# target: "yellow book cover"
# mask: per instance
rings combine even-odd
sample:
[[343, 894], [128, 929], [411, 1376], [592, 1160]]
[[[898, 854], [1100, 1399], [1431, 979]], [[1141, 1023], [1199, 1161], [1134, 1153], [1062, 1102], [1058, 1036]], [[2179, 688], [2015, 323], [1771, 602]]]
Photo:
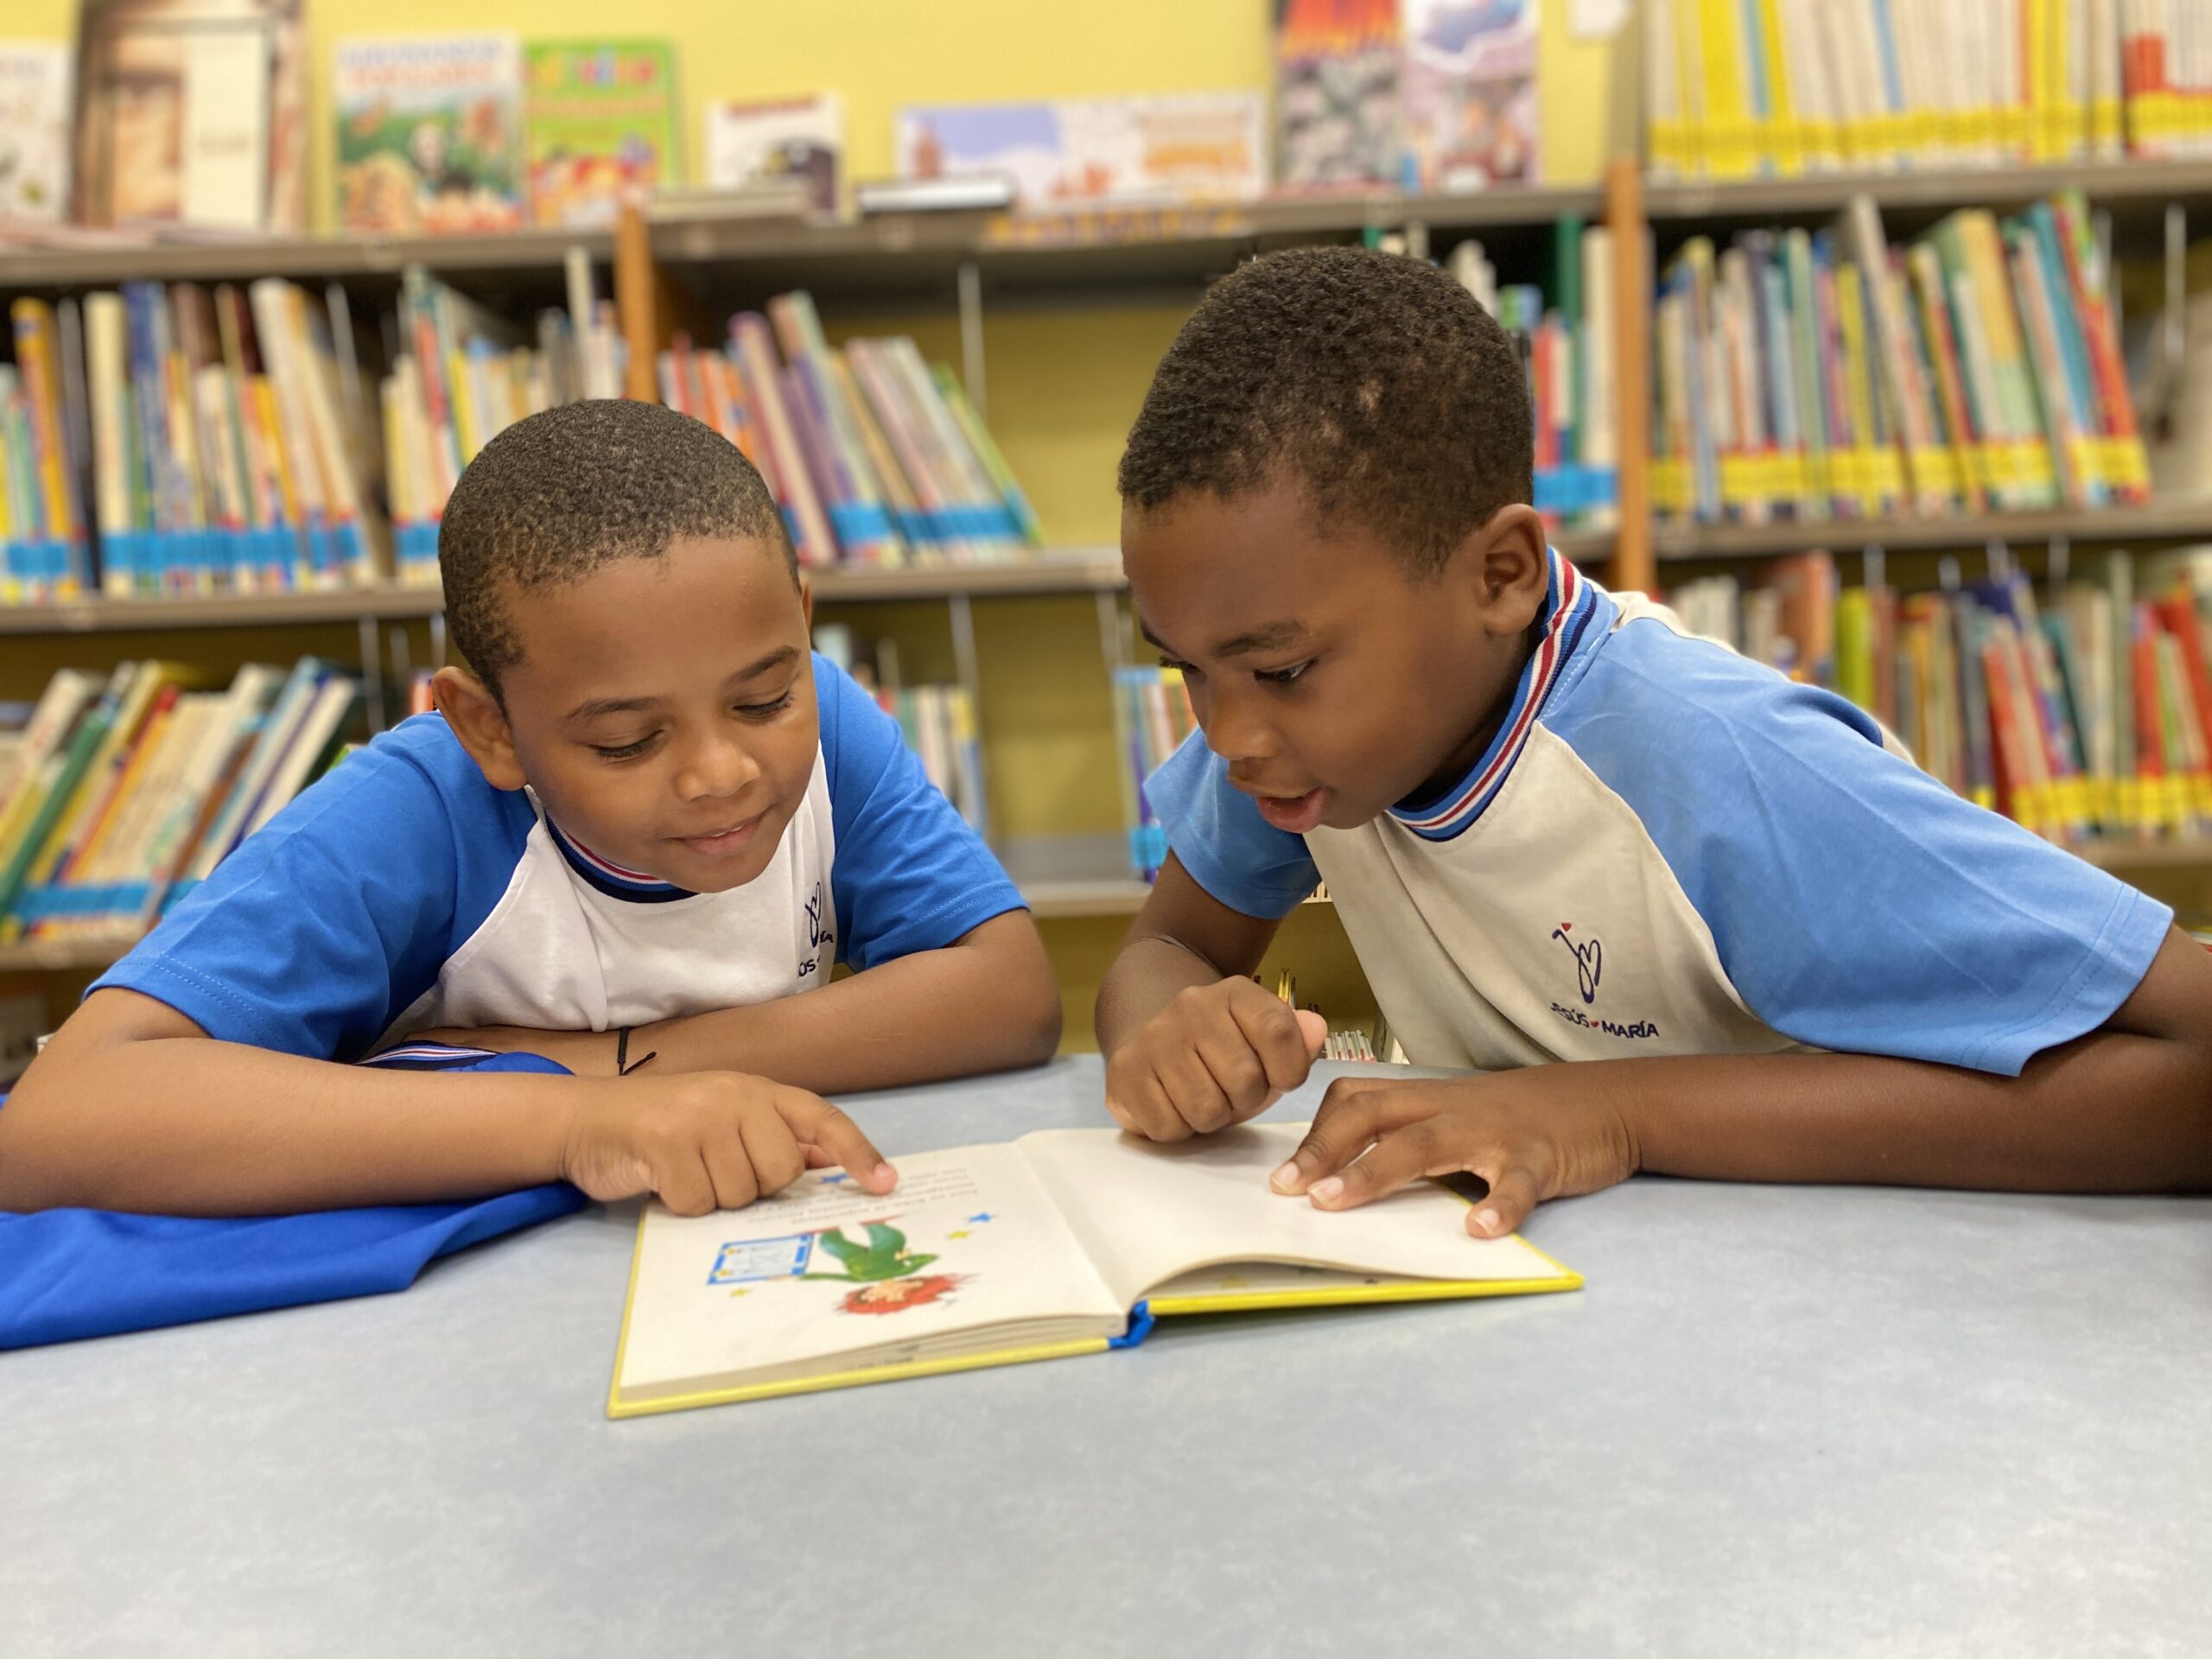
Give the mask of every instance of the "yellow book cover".
[[90, 763], [30, 867], [29, 885], [35, 887], [50, 883], [97, 831], [114, 803], [118, 785], [143, 735], [149, 709], [162, 684], [188, 684], [195, 672], [187, 664], [149, 660], [137, 664], [118, 702], [117, 715], [92, 755]]
[[1786, 56], [1779, 0], [1756, 0], [1759, 50], [1766, 92], [1766, 116], [1762, 142], [1777, 173], [1796, 177], [1805, 170], [1808, 141]]
[[1280, 1308], [1527, 1294], [1578, 1289], [1581, 1278], [1518, 1237], [1478, 1239], [1465, 1230], [1466, 1199], [1427, 1181], [1356, 1210], [1330, 1213], [1273, 1192], [1268, 1179], [1303, 1139], [1304, 1123], [1255, 1123], [1173, 1147], [1137, 1141], [1109, 1128], [1039, 1131], [1008, 1143], [964, 1147], [899, 1159], [900, 1185], [887, 1197], [866, 1194], [836, 1172], [811, 1172], [783, 1192], [742, 1211], [684, 1219], [651, 1202], [641, 1216], [607, 1410], [616, 1418], [1089, 1353], [1140, 1341], [1157, 1317]]
[[1715, 178], [1746, 177], [1758, 171], [1753, 112], [1746, 98], [1747, 76], [1738, 0], [1696, 0], [1704, 99], [1705, 171]]

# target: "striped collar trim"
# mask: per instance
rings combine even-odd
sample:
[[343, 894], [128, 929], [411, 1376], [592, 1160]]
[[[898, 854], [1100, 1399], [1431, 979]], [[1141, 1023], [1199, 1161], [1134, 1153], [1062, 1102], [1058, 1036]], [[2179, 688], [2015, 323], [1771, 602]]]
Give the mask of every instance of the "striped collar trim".
[[1598, 607], [1599, 590], [1570, 563], [1553, 550], [1543, 638], [1523, 670], [1507, 714], [1487, 750], [1462, 783], [1436, 800], [1412, 810], [1393, 806], [1390, 816], [1423, 839], [1440, 842], [1456, 837], [1475, 822], [1500, 790], [1525, 746], [1543, 707], [1582, 642]]
[[597, 855], [561, 830], [549, 816], [544, 820], [550, 835], [571, 868], [590, 886], [608, 896], [643, 903], [667, 902], [695, 896], [691, 892], [640, 872], [627, 869]]

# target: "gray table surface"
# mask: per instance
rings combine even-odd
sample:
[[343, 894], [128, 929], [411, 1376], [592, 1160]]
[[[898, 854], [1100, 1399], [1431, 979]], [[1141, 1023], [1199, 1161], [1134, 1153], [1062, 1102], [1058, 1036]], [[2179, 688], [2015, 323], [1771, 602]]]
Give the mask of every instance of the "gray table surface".
[[[2200, 1656], [2212, 1652], [2212, 1206], [2204, 1204], [1641, 1182], [1539, 1211], [1527, 1235], [1588, 1278], [1574, 1295], [1185, 1321], [1133, 1351], [611, 1423], [601, 1414], [632, 1246], [634, 1205], [590, 1211], [437, 1265], [409, 1293], [0, 1357], [0, 1654], [634, 1654], [650, 1656], [1349, 1653]], [[853, 1102], [856, 1115], [892, 1154], [1103, 1119], [1095, 1058], [1026, 1074]], [[1278, 1110], [1306, 1116], [1319, 1083]]]

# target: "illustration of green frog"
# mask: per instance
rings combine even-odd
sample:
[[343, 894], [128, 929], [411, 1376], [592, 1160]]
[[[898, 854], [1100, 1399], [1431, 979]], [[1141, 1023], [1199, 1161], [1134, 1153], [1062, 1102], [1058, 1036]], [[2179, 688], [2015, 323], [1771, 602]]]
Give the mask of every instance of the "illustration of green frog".
[[865, 1284], [911, 1277], [938, 1258], [933, 1254], [908, 1252], [904, 1233], [883, 1222], [865, 1223], [866, 1243], [847, 1237], [842, 1227], [825, 1230], [817, 1235], [821, 1249], [836, 1258], [845, 1270], [840, 1273], [808, 1273], [801, 1276], [809, 1280], [829, 1280]]

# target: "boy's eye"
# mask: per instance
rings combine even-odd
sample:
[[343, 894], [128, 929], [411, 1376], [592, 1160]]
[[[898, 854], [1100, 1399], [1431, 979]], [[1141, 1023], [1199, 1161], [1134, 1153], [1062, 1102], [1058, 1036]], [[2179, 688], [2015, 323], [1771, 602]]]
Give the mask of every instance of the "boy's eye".
[[735, 705], [736, 711], [743, 716], [756, 719], [766, 719], [781, 712], [792, 702], [793, 692], [787, 689], [782, 695], [769, 702], [756, 703], [741, 703]]
[[1189, 664], [1175, 658], [1163, 653], [1158, 658], [1159, 664], [1161, 668], [1178, 671], [1186, 676], [1195, 675], [1200, 671]]
[[1288, 686], [1297, 682], [1313, 664], [1310, 660], [1283, 668], [1254, 671], [1255, 679], [1263, 683], [1281, 686]]
[[657, 734], [650, 734], [631, 743], [616, 746], [590, 745], [594, 752], [604, 759], [613, 760], [633, 758], [644, 753], [652, 743]]

